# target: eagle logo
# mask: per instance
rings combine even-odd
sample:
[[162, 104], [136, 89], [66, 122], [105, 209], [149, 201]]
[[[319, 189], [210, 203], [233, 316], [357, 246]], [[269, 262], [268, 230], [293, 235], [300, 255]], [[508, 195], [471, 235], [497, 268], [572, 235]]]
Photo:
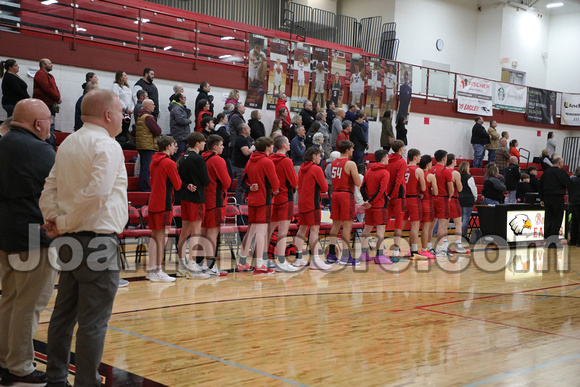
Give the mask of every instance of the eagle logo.
[[521, 235], [523, 234], [523, 230], [527, 228], [531, 230], [531, 222], [528, 216], [524, 214], [518, 214], [509, 222], [509, 226], [510, 226], [515, 236], [516, 235]]

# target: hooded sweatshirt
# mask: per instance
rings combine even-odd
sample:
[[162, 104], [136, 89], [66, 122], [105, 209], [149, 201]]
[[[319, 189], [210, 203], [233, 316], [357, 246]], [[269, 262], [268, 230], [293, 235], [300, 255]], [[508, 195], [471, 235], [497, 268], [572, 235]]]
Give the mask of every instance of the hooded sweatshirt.
[[390, 176], [386, 165], [379, 163], [371, 163], [369, 166], [362, 183], [361, 189], [361, 193], [365, 201], [368, 201], [374, 209], [386, 208], [388, 203], [387, 196], [387, 192]]
[[[205, 203], [205, 187], [209, 186], [210, 181], [205, 160], [201, 155], [191, 150], [184, 153], [179, 163], [178, 173], [182, 181], [181, 190], [181, 196], [182, 200], [194, 203]], [[192, 192], [187, 188], [190, 183], [196, 186], [196, 190]]]
[[[274, 164], [265, 152], [255, 151], [251, 155], [244, 171], [241, 184], [248, 193], [248, 206], [263, 206], [272, 204], [272, 192], [279, 189], [279, 182]], [[258, 191], [250, 191], [250, 186], [254, 184], [258, 184]]]
[[230, 178], [225, 160], [215, 152], [207, 151], [202, 153], [202, 156], [205, 160], [210, 181], [209, 185], [205, 188], [205, 207], [206, 211], [212, 210], [218, 207], [225, 207], [226, 193], [231, 184], [231, 178]]
[[150, 179], [151, 193], [149, 200], [149, 212], [157, 213], [172, 210], [173, 198], [173, 189], [177, 190], [181, 188], [182, 182], [177, 171], [175, 162], [164, 152], [158, 152], [153, 155], [150, 167], [151, 181]]
[[303, 214], [316, 210], [320, 210], [320, 193], [328, 192], [328, 184], [324, 176], [322, 169], [311, 161], [308, 161], [303, 163], [300, 167], [298, 181], [298, 204], [299, 212]]
[[404, 176], [407, 168], [407, 165], [405, 161], [399, 153], [394, 153], [388, 155], [388, 162], [387, 169], [390, 175], [389, 180], [389, 184], [387, 190], [387, 196], [392, 199], [405, 198], [405, 186], [404, 182], [405, 180]]
[[273, 153], [269, 156], [275, 166], [277, 176], [280, 184], [279, 193], [274, 196], [274, 204], [283, 204], [289, 202], [293, 202], [294, 191], [298, 184], [298, 178], [295, 171], [292, 160], [284, 154], [280, 153]]

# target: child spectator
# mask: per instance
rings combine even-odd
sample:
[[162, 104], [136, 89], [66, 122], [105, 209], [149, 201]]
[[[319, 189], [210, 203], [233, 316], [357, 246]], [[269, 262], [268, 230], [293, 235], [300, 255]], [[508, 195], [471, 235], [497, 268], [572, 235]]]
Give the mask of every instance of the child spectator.
[[517, 190], [516, 194], [517, 202], [525, 202], [525, 198], [526, 194], [530, 192], [534, 192], [534, 191], [531, 184], [530, 183], [530, 175], [526, 173], [522, 173], [521, 176], [521, 181], [518, 183]]

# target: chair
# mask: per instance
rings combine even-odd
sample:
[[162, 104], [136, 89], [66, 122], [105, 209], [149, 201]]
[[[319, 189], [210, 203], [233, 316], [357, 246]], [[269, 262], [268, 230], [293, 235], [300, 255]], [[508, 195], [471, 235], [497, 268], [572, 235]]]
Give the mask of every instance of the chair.
[[151, 238], [151, 230], [146, 229], [142, 220], [140, 211], [133, 206], [129, 205], [128, 208], [129, 220], [123, 232], [118, 235], [124, 268], [127, 262], [126, 253], [126, 239], [137, 239], [137, 248], [135, 252], [135, 262], [140, 261], [142, 254], [146, 251], [143, 247], [145, 243], [141, 243], [143, 238]]
[[239, 209], [234, 205], [226, 205], [225, 210], [224, 223], [220, 228], [220, 232], [218, 236], [219, 241], [223, 236], [225, 241], [229, 247], [232, 259], [235, 261], [236, 254], [234, 252], [234, 246], [236, 246], [236, 253], [240, 252], [239, 251], [240, 243], [238, 240], [238, 231], [237, 220], [240, 213]]
[[149, 200], [150, 194], [150, 192], [128, 192], [127, 195], [129, 204], [139, 208], [140, 207], [147, 205]]

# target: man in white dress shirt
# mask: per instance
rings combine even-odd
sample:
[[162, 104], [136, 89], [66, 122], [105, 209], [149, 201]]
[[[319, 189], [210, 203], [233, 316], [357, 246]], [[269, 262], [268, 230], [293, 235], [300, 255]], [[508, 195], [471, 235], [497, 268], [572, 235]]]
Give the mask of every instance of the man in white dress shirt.
[[127, 178], [122, 150], [115, 138], [121, 131], [123, 111], [121, 102], [113, 92], [101, 89], [89, 92], [83, 100], [81, 108], [84, 126], [65, 140], [59, 148], [55, 163], [46, 182], [40, 200], [40, 205], [45, 221], [44, 228], [50, 238], [59, 237], [61, 271], [57, 296], [48, 331], [47, 370], [49, 385], [65, 385], [68, 374], [69, 357], [74, 327], [78, 319], [78, 329], [76, 335], [76, 366], [75, 386], [101, 385], [98, 370], [103, 350], [107, 328], [118, 286], [120, 265], [117, 234], [122, 231], [128, 219]]

